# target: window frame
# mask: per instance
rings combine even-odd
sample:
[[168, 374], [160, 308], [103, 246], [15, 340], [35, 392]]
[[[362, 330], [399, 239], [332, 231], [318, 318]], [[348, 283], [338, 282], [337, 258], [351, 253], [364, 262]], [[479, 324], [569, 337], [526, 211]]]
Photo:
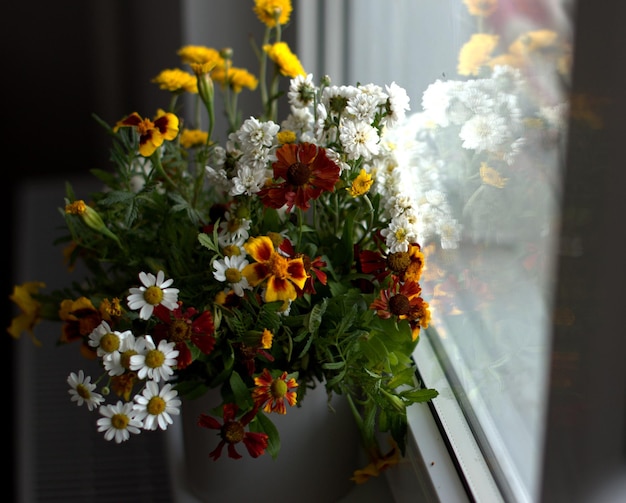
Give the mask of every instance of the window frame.
[[[619, 64], [610, 64], [597, 55], [624, 55], [626, 32], [620, 25], [626, 14], [626, 4], [605, 0], [570, 0], [566, 5], [575, 35], [572, 92], [588, 93], [605, 105], [599, 110], [606, 120], [606, 133], [592, 138], [569, 138], [564, 170], [571, 180], [564, 182], [565, 199], [561, 206], [561, 213], [576, 207], [589, 211], [595, 217], [574, 227], [563, 226], [558, 237], [560, 245], [555, 265], [554, 306], [558, 305], [568, 284], [569, 262], [574, 261], [582, 279], [588, 283], [587, 296], [582, 301], [586, 322], [568, 340], [555, 317], [550, 328], [548, 388], [546, 395], [545, 429], [537, 493], [531, 501], [557, 501], [611, 503], [626, 493], [626, 367], [622, 364], [626, 346], [618, 299], [624, 296], [618, 285], [626, 284], [626, 268], [615, 267], [626, 254], [626, 239], [616, 240], [615, 217], [626, 212], [626, 198], [620, 197], [616, 188], [626, 186], [626, 172], [620, 164], [623, 154], [623, 121], [626, 111], [623, 95], [626, 79]], [[449, 381], [439, 362], [439, 358], [426, 330], [414, 355], [420, 378], [426, 387], [438, 388], [440, 395], [429, 404], [417, 404], [408, 409], [409, 443], [406, 449], [410, 467], [386, 472], [396, 502], [414, 501], [422, 495], [425, 501], [457, 502], [476, 501], [523, 501], [530, 498], [513, 483], [498, 487], [489, 458], [493, 453], [483, 453], [454, 393], [454, 384]], [[338, 70], [341, 77], [349, 59], [346, 32], [339, 38], [336, 26], [345, 26], [350, 2], [333, 2], [329, 0], [295, 0], [298, 26], [298, 52], [307, 69], [317, 76], [321, 68]], [[579, 387], [564, 398], [557, 381], [564, 376], [557, 360], [559, 352], [574, 350], [577, 360], [566, 376]], [[603, 188], [585, 201], [568, 200], [567, 191], [573, 187], [597, 182], [598, 175]], [[573, 239], [581, 239], [588, 246], [583, 257], [569, 255], [568, 248]], [[598, 153], [603, 161], [595, 172], [589, 169]], [[572, 419], [563, 426], [563, 408], [571, 412]], [[593, 247], [596, 242], [605, 243], [606, 247]], [[333, 24], [324, 24], [327, 15]], [[580, 167], [583, 158], [589, 164]], [[574, 193], [573, 199], [585, 197]]]

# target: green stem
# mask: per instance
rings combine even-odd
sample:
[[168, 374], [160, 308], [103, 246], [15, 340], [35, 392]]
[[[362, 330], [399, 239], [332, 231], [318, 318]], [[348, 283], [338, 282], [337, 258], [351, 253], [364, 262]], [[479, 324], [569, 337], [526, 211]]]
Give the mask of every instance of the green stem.
[[177, 187], [175, 183], [171, 178], [165, 171], [162, 164], [160, 159], [159, 150], [157, 149], [152, 155], [150, 159], [154, 168], [165, 180], [173, 189], [177, 190]]
[[266, 78], [267, 80], [267, 54], [262, 47], [270, 43], [271, 28], [267, 27], [264, 34], [263, 43], [260, 51], [258, 51], [259, 65], [259, 82], [262, 105], [264, 114], [267, 114], [268, 100], [268, 92]]
[[178, 98], [179, 95], [177, 94], [172, 94], [172, 95], [169, 106], [169, 111], [172, 113], [176, 113], [175, 108], [176, 110], [176, 105]]
[[[369, 211], [366, 213], [369, 217], [369, 221], [368, 225], [366, 229], [370, 229], [374, 228], [374, 209], [371, 201], [367, 194], [365, 194], [361, 197], [366, 201]], [[364, 232], [362, 237], [359, 240], [357, 244], [361, 244], [366, 237], [370, 237], [368, 232]]]
[[366, 434], [363, 419], [350, 393], [345, 393], [345, 395], [357, 427], [359, 433], [361, 444], [365, 451], [370, 461], [374, 460], [378, 458], [378, 450], [379, 452], [378, 444], [374, 438]]

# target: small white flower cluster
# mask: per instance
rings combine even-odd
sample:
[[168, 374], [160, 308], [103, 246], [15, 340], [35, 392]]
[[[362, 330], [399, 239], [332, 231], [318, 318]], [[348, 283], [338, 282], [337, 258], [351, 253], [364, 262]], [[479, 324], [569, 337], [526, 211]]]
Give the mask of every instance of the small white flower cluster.
[[413, 114], [387, 134], [380, 147], [384, 154], [379, 156], [372, 164], [376, 182], [373, 186], [373, 190], [381, 194], [385, 211], [389, 219], [389, 226], [381, 231], [391, 252], [407, 251], [409, 245], [415, 243], [425, 244], [434, 239], [438, 239], [444, 249], [457, 247], [462, 227], [454, 217], [442, 181], [444, 166], [428, 151], [429, 130], [425, 123], [423, 114]]
[[[384, 147], [384, 138], [403, 123], [410, 108], [407, 92], [395, 83], [383, 87], [373, 84], [353, 86], [331, 86], [327, 77], [319, 87], [314, 84], [312, 74], [291, 79], [288, 97], [291, 112], [279, 126], [271, 121], [262, 122], [252, 117], [245, 121], [239, 130], [230, 134], [226, 148], [217, 147], [212, 166], [206, 166], [206, 172], [210, 183], [231, 195], [251, 195], [259, 192], [271, 174], [269, 169], [275, 158], [275, 151], [279, 144], [276, 136], [280, 130], [294, 132], [298, 141], [311, 143], [325, 148], [327, 156], [339, 165], [342, 171], [350, 168], [349, 162], [358, 161], [370, 175], [387, 166], [395, 154]], [[388, 232], [388, 244], [392, 251], [406, 249], [408, 244], [420, 241], [421, 231], [409, 232], [402, 238], [402, 229], [421, 220], [414, 212], [405, 211], [402, 215], [393, 215]], [[220, 244], [241, 244], [242, 236], [234, 236], [232, 228], [225, 221], [220, 228]], [[239, 219], [240, 225], [246, 224]]]
[[[104, 404], [105, 399], [102, 394], [95, 392], [96, 386], [82, 369], [77, 374], [72, 372], [67, 379], [71, 400], [76, 402], [80, 406], [85, 404], [91, 412], [97, 407], [102, 417], [97, 421], [98, 431], [103, 432], [106, 440], [114, 440], [118, 443], [128, 440], [131, 434], [137, 434], [144, 430], [166, 429], [168, 425], [173, 423], [172, 415], [179, 415], [181, 402], [177, 397], [178, 393], [168, 381], [173, 377], [179, 351], [175, 349], [175, 343], [162, 340], [156, 345], [151, 335], [136, 336], [129, 330], [122, 332], [112, 330], [107, 321], [102, 321], [89, 335], [89, 345], [94, 348], [106, 372], [109, 377], [121, 376], [128, 371], [136, 372], [137, 378], [145, 382], [142, 392], [135, 395], [132, 401], [126, 403], [120, 400], [115, 404]], [[150, 319], [156, 305], [162, 305], [171, 311], [177, 307], [177, 298], [178, 290], [170, 287], [172, 280], [165, 280], [163, 272], [159, 271], [156, 277], [150, 273], [140, 273], [139, 278], [144, 286], [129, 289], [130, 294], [127, 299], [130, 310], [139, 310], [140, 319]]]
[[484, 152], [505, 159], [510, 165], [524, 142], [524, 125], [523, 121], [526, 116], [523, 109], [524, 104], [520, 102], [520, 96], [524, 96], [524, 83], [520, 70], [505, 66], [496, 66], [489, 78], [462, 80], [438, 80], [429, 86], [423, 94], [422, 105], [425, 113], [436, 126], [443, 128], [450, 126], [458, 126], [463, 148], [480, 152]]
[[[276, 136], [280, 129], [294, 132], [299, 141], [312, 143], [327, 149], [327, 155], [344, 168], [348, 167], [341, 161], [361, 159], [367, 162], [377, 155], [382, 132], [403, 120], [409, 107], [409, 99], [404, 89], [394, 83], [383, 88], [373, 84], [361, 86], [336, 86], [326, 85], [320, 88], [314, 85], [312, 74], [298, 76], [291, 80], [288, 96], [291, 112], [280, 126], [271, 121], [260, 121], [253, 117], [246, 119], [238, 131], [230, 134], [226, 149], [217, 147], [217, 153], [212, 166], [205, 167], [209, 181], [232, 195], [246, 194], [251, 195], [260, 191], [266, 179], [272, 176], [268, 168], [275, 159], [274, 153], [278, 145]], [[335, 150], [329, 145], [340, 145]]]

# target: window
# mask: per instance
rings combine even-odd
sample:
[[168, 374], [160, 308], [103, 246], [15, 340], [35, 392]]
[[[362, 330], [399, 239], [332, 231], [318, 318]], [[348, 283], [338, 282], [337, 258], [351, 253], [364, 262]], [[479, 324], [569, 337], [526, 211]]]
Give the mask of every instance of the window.
[[[569, 131], [568, 116], [574, 48], [574, 27], [592, 25], [592, 15], [575, 15], [574, 2], [566, 0], [480, 2], [483, 7], [496, 9], [486, 17], [471, 14], [469, 7], [479, 3], [460, 0], [395, 0], [388, 2], [301, 2], [299, 19], [309, 32], [301, 31], [299, 53], [306, 67], [316, 75], [328, 72], [336, 83], [374, 82], [384, 84], [394, 80], [409, 91], [415, 130], [421, 149], [413, 161], [433, 192], [423, 195], [432, 206], [438, 205], [455, 226], [431, 235], [423, 243], [429, 252], [424, 286], [433, 302], [433, 322], [414, 355], [426, 385], [441, 390], [431, 409], [445, 432], [441, 441], [450, 447], [470, 500], [532, 502], [556, 490], [557, 462], [590, 468], [591, 464], [564, 459], [543, 446], [554, 444], [555, 421], [564, 421], [571, 429], [561, 436], [573, 442], [573, 432], [585, 434], [583, 427], [563, 417], [562, 404], [555, 404], [555, 390], [580, 370], [584, 357], [575, 343], [575, 350], [560, 349], [559, 328], [579, 324], [564, 291], [573, 283], [564, 276], [564, 256], [582, 257], [584, 234], [596, 228], [589, 222], [576, 231], [583, 234], [561, 236], [561, 220], [577, 209], [563, 191], [575, 187], [575, 180], [564, 185], [564, 167], [572, 177], [580, 176], [571, 165], [580, 156], [567, 139], [569, 134], [584, 149], [594, 149], [594, 143], [583, 144], [580, 133]], [[620, 426], [612, 430], [612, 443], [618, 442], [617, 466], [624, 467], [623, 372], [609, 388], [619, 403], [615, 412]], [[466, 53], [460, 69], [459, 53], [468, 41], [482, 47], [494, 70], [473, 74], [475, 61]], [[601, 72], [596, 63], [590, 89], [603, 89]], [[597, 185], [590, 176], [585, 181], [600, 206]], [[603, 42], [617, 49], [620, 38], [614, 34]], [[505, 64], [521, 70], [514, 75], [496, 67]], [[592, 113], [583, 99], [577, 114]], [[601, 336], [613, 346], [624, 348], [622, 343]], [[570, 402], [567, 413], [581, 417]], [[568, 496], [575, 500], [581, 494], [569, 489]], [[598, 54], [606, 54], [599, 43], [594, 46]], [[439, 493], [444, 484], [431, 489], [445, 502]], [[318, 35], [320, 44], [310, 44], [311, 37]], [[599, 448], [589, 450], [597, 461]], [[514, 59], [524, 55], [524, 66]], [[585, 410], [586, 400], [575, 402]], [[577, 457], [585, 451], [572, 449]]]

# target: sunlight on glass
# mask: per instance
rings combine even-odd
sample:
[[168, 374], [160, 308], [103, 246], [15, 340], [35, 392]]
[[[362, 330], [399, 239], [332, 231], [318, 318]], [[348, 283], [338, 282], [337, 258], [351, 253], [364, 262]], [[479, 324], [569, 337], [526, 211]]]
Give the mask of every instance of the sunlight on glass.
[[[422, 285], [432, 300], [433, 330], [428, 335], [444, 357], [450, 378], [457, 383], [459, 398], [488, 457], [493, 456], [497, 478], [518, 501], [532, 501], [537, 490], [543, 426], [555, 244], [557, 233], [561, 175], [567, 120], [566, 92], [571, 68], [571, 26], [564, 1], [527, 2], [515, 0], [450, 0], [441, 2], [392, 2], [391, 9], [407, 9], [391, 20], [411, 19], [412, 35], [395, 24], [393, 32], [412, 41], [403, 50], [387, 52], [398, 56], [390, 66], [408, 68], [407, 81], [397, 81], [410, 92], [412, 114], [397, 141], [414, 142], [413, 154], [403, 161], [413, 166], [414, 198], [420, 208], [422, 248], [427, 258]], [[353, 62], [354, 79], [371, 78], [372, 61]], [[433, 51], [440, 57], [428, 60]]]

